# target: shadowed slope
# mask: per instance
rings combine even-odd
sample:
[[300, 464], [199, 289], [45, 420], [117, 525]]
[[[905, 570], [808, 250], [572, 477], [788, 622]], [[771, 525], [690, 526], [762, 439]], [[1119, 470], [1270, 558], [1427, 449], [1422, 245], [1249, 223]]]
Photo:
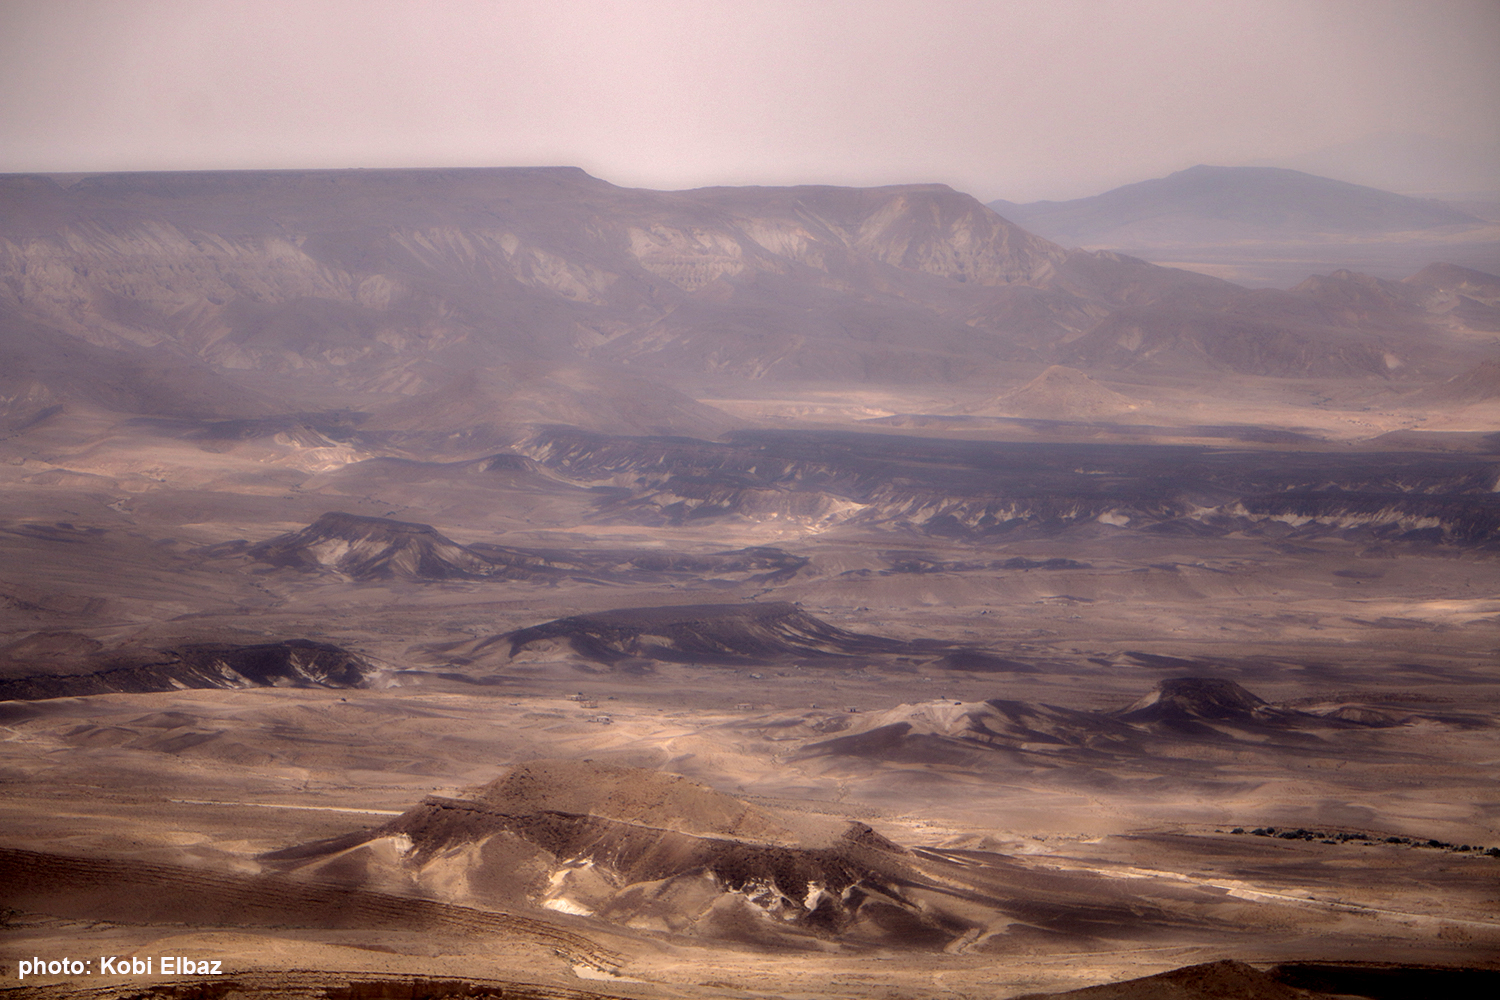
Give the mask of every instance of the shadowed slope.
[[[760, 662], [789, 657], [817, 658], [894, 655], [915, 652], [919, 646], [893, 639], [848, 632], [831, 625], [784, 601], [763, 604], [703, 605], [623, 609], [561, 619], [492, 637], [475, 647], [476, 654], [493, 645], [507, 644], [512, 659], [524, 653], [544, 655], [567, 651], [605, 664], [634, 656], [676, 662]], [[935, 645], [919, 647], [927, 651], [941, 647]]]
[[[1154, 690], [1125, 709], [1115, 712], [1086, 711], [997, 699], [982, 702], [936, 701], [899, 705], [886, 711], [820, 717], [810, 729], [804, 722], [795, 731], [809, 739], [796, 754], [800, 758], [830, 757], [876, 765], [887, 762], [908, 765], [946, 764], [972, 767], [1017, 766], [1073, 768], [1131, 762], [1158, 770], [1184, 741], [1218, 743], [1233, 740], [1267, 754], [1339, 755], [1338, 746], [1314, 734], [1402, 725], [1397, 718], [1362, 705], [1346, 705], [1317, 714], [1271, 705], [1234, 682], [1220, 678], [1182, 677], [1161, 681]], [[833, 738], [817, 739], [817, 733], [838, 732]]]
[[1357, 997], [1372, 1000], [1402, 1000], [1409, 997], [1484, 997], [1500, 989], [1500, 972], [1489, 969], [1367, 963], [1284, 963], [1263, 971], [1240, 961], [1224, 960], [1177, 969], [1157, 975], [1058, 993], [1029, 993], [1015, 1000], [1332, 1000]]
[[1224, 960], [1179, 969], [1143, 978], [1060, 993], [1028, 994], [1017, 1000], [1171, 1000], [1327, 1000], [1328, 995], [1309, 993], [1278, 981], [1271, 975], [1240, 961]]
[[110, 657], [116, 662], [92, 673], [52, 674], [0, 680], [0, 699], [33, 700], [121, 692], [143, 693], [191, 689], [261, 687], [361, 687], [376, 673], [376, 668], [361, 657], [329, 644], [296, 639], [280, 642], [246, 646], [211, 644], [184, 646], [152, 654]]
[[448, 538], [429, 525], [336, 512], [325, 513], [307, 528], [254, 545], [245, 551], [252, 558], [272, 565], [308, 569], [328, 568], [356, 580], [399, 578], [431, 580], [497, 577], [528, 579], [544, 573], [550, 568], [541, 558], [491, 545], [481, 554]]
[[[928, 880], [910, 864], [907, 852], [861, 823], [851, 823], [838, 833], [828, 822], [790, 819], [798, 833], [776, 816], [672, 774], [583, 762], [542, 761], [517, 766], [499, 779], [458, 799], [431, 797], [384, 826], [369, 831], [264, 855], [264, 861], [318, 880], [342, 879], [356, 884], [405, 876], [417, 886], [473, 898], [499, 892], [513, 903], [529, 899], [545, 909], [600, 918], [637, 928], [767, 943], [808, 935], [843, 933], [919, 947], [941, 946], [962, 931], [962, 922], [906, 899], [907, 890]], [[497, 865], [521, 877], [506, 880], [486, 871]]]
[[583, 485], [629, 482], [604, 494], [595, 509], [605, 523], [680, 524], [719, 518], [798, 523], [823, 528], [845, 524], [964, 538], [1049, 536], [1101, 522], [1129, 528], [1206, 534], [1283, 532], [1482, 545], [1492, 543], [1500, 501], [1493, 489], [1500, 467], [1487, 455], [1437, 455], [1414, 452], [1253, 451], [1183, 446], [1003, 443], [822, 431], [741, 431], [722, 442], [596, 435], [563, 428], [540, 428], [522, 447], [554, 475]]
[[1222, 926], [1221, 916], [1197, 910], [1198, 901], [1168, 903], [1166, 895], [1086, 873], [1038, 871], [999, 854], [955, 849], [902, 848], [865, 825], [759, 809], [670, 774], [582, 762], [535, 761], [458, 798], [431, 797], [381, 827], [261, 855], [262, 863], [302, 879], [360, 887], [386, 884], [388, 890], [503, 907], [530, 905], [639, 930], [773, 947], [881, 946], [910, 950], [1006, 951], [1016, 941], [1150, 938], [1168, 926]]

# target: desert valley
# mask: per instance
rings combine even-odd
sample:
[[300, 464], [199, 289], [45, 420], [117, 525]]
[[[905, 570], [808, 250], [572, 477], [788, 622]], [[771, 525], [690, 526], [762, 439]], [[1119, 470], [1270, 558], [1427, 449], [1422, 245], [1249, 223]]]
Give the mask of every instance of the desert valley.
[[[1273, 168], [1198, 168], [1077, 202], [989, 206], [943, 185], [646, 190], [616, 186], [574, 168], [0, 175], [0, 952], [6, 997], [1008, 998], [1021, 996], [1314, 998], [1494, 995], [1500, 962], [1500, 228], [1494, 205], [1448, 205]], [[90, 962], [85, 973], [35, 973], [31, 958]], [[101, 966], [110, 956], [155, 958], [150, 974]]]

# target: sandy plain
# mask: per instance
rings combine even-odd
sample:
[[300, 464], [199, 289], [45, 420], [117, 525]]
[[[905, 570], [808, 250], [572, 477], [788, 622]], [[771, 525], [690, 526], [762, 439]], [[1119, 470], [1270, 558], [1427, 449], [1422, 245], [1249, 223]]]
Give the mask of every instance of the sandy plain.
[[[268, 437], [217, 448], [139, 433], [96, 416], [9, 444], [0, 499], [7, 636], [65, 635], [52, 659], [10, 655], [8, 674], [81, 671], [78, 649], [144, 650], [198, 642], [264, 643], [293, 637], [344, 647], [374, 665], [368, 686], [180, 690], [4, 702], [0, 754], [5, 955], [183, 954], [218, 957], [247, 994], [450, 979], [542, 996], [1006, 997], [1113, 981], [1228, 957], [1258, 963], [1343, 960], [1491, 967], [1500, 959], [1500, 860], [1477, 849], [1499, 846], [1500, 568], [1491, 549], [1277, 521], [1255, 529], [1173, 535], [1087, 518], [1054, 530], [966, 538], [790, 508], [663, 523], [601, 501], [599, 482], [577, 473], [458, 479], [452, 470], [355, 463], [323, 443]], [[802, 827], [868, 823], [916, 874], [905, 901], [948, 931], [851, 923], [847, 934], [817, 934], [750, 902], [751, 923], [712, 924], [685, 910], [676, 929], [603, 919], [567, 892], [578, 858], [554, 855], [548, 877], [479, 898], [472, 883], [372, 849], [355, 881], [276, 867], [267, 854], [383, 828], [429, 798], [460, 799], [522, 764], [562, 760], [676, 775]], [[620, 609], [788, 603], [839, 633], [918, 645], [892, 652], [723, 650], [724, 656], [592, 654], [576, 645], [526, 649], [488, 640], [550, 621]], [[633, 569], [528, 579], [372, 577], [259, 562], [244, 546], [302, 530], [329, 511], [431, 525], [453, 543], [612, 560]], [[1268, 704], [1251, 714], [1129, 719], [1160, 683], [1184, 676], [1234, 682]], [[642, 570], [641, 554], [699, 557], [769, 546], [806, 562], [780, 580], [736, 563]], [[1299, 410], [1308, 449], [1348, 454], [1346, 422], [1373, 420], [1363, 408]], [[939, 409], [814, 396], [795, 415], [838, 428], [854, 417]], [[997, 423], [949, 436], [1090, 440], [1095, 429]], [[57, 977], [22, 995], [89, 995], [75, 977]], [[943, 657], [958, 649], [986, 651], [982, 665]], [[786, 400], [741, 415], [786, 416]], [[1392, 415], [1374, 434], [1416, 425]], [[1179, 440], [1205, 440], [1186, 420]]]
[[[1291, 289], [1252, 288], [1047, 242], [945, 186], [638, 191], [560, 169], [224, 173], [0, 178], [0, 961], [11, 997], [1014, 997], [1158, 974], [1091, 997], [1454, 996], [1499, 973], [1500, 821], [1496, 799], [1500, 372], [1493, 226], [1396, 234], [1354, 217], [1359, 238], [1177, 239], [1168, 258]], [[109, 954], [217, 960], [222, 974], [97, 974]], [[27, 956], [90, 961], [91, 973], [19, 979]]]

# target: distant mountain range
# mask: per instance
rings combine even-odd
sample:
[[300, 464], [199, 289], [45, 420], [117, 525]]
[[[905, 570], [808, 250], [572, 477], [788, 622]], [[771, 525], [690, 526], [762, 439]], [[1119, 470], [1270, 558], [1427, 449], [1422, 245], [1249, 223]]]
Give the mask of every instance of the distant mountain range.
[[1053, 241], [1069, 246], [1123, 248], [1135, 243], [1220, 243], [1247, 239], [1288, 240], [1320, 235], [1368, 235], [1482, 224], [1482, 220], [1440, 201], [1414, 198], [1287, 169], [1267, 167], [1223, 167], [1199, 165], [1164, 177], [1124, 186], [1096, 196], [1069, 201], [1017, 204], [1000, 200], [988, 203], [997, 213]]
[[[349, 411], [367, 439], [482, 456], [514, 443], [532, 426], [560, 424], [615, 433], [720, 436], [737, 421], [695, 400], [703, 387], [769, 383], [988, 387], [1057, 363], [1087, 373], [1130, 371], [1199, 378], [1221, 374], [1445, 380], [1486, 359], [1484, 331], [1498, 331], [1494, 276], [1456, 268], [1425, 271], [1419, 283], [1384, 282], [1347, 272], [1285, 292], [1258, 291], [1119, 254], [1068, 250], [946, 186], [730, 188], [659, 192], [619, 188], [573, 168], [106, 174], [61, 182], [45, 176], [0, 176], [0, 430], [13, 434], [77, 407], [178, 420], [279, 420], [283, 415]], [[1450, 208], [1287, 172], [1200, 169], [1079, 203], [1067, 211], [1095, 226], [1239, 224], [1259, 217], [1298, 227], [1463, 226], [1468, 217]], [[1261, 178], [1253, 196], [1226, 194], [1243, 178]], [[1258, 216], [1260, 203], [1274, 194], [1281, 214]]]
[[1284, 168], [1198, 166], [1163, 177], [1121, 187], [1096, 196], [1061, 202], [1014, 203], [995, 200], [989, 208], [1032, 231], [1065, 246], [1112, 250], [1258, 287], [1290, 288], [1314, 274], [1350, 269], [1386, 279], [1404, 278], [1437, 261], [1486, 272], [1500, 271], [1500, 224], [1495, 221], [1498, 206], [1482, 200], [1461, 204], [1408, 196]]

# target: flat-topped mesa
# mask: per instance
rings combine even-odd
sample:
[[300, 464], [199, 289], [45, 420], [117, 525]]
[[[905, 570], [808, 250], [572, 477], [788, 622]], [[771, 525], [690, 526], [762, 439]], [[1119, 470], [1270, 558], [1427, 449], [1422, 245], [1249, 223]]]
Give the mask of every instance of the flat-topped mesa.
[[1002, 218], [970, 196], [939, 183], [860, 188], [814, 185], [657, 191], [620, 188], [574, 167], [549, 168], [172, 172], [89, 175], [64, 187], [45, 177], [0, 177], [0, 222], [25, 221], [25, 235], [46, 235], [97, 215], [119, 230], [159, 222], [184, 230], [214, 231], [236, 236], [283, 237], [289, 230], [345, 231], [355, 217], [360, 228], [431, 231], [436, 227], [469, 231], [498, 227], [539, 234], [550, 244], [590, 243], [615, 250], [624, 245], [645, 269], [681, 285], [683, 276], [670, 266], [699, 258], [720, 264], [718, 274], [763, 265], [778, 257], [817, 267], [838, 251], [900, 268], [983, 285], [1000, 285], [1044, 279], [1067, 254], [1062, 248]]
[[919, 932], [915, 946], [947, 944], [965, 928], [907, 896], [911, 889], [925, 881], [911, 854], [867, 825], [765, 810], [674, 774], [587, 761], [543, 760], [516, 765], [495, 781], [452, 798], [430, 797], [383, 826], [317, 843], [300, 845], [261, 856], [262, 863], [321, 882], [341, 881], [354, 887], [402, 882], [458, 900], [509, 909], [528, 905], [631, 927], [720, 938], [761, 940], [833, 934], [884, 938], [893, 918]]

